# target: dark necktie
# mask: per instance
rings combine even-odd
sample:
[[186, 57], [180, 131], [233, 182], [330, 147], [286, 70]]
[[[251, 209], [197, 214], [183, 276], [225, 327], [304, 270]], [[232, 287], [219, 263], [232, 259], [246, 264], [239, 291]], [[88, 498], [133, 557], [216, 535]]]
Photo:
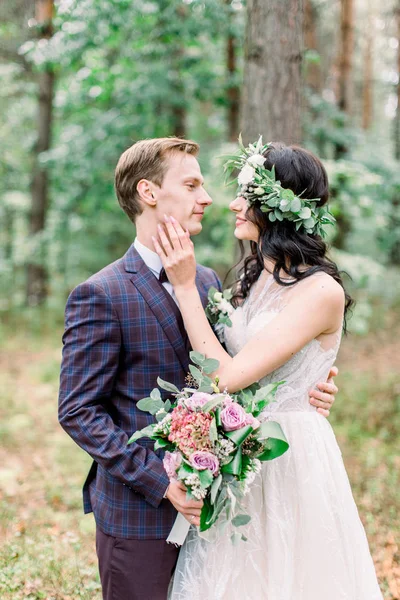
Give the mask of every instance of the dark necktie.
[[162, 266], [162, 268], [159, 274], [159, 280], [161, 284], [166, 283], [170, 282], [169, 281], [168, 277], [164, 268]]

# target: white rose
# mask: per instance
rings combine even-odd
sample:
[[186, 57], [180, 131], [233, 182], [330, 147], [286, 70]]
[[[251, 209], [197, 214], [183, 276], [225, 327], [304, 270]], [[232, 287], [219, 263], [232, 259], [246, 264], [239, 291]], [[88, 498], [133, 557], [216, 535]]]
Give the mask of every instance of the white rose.
[[247, 159], [247, 161], [250, 165], [257, 166], [263, 166], [265, 162], [265, 157], [260, 154], [254, 154]]
[[222, 299], [219, 303], [219, 309], [223, 312], [229, 315], [233, 311], [233, 307], [232, 306], [226, 299]]
[[250, 165], [246, 164], [239, 173], [238, 180], [239, 185], [246, 185], [250, 183], [253, 179], [255, 172], [254, 168]]
[[214, 297], [214, 302], [220, 302], [222, 300], [223, 296], [221, 292], [215, 292]]

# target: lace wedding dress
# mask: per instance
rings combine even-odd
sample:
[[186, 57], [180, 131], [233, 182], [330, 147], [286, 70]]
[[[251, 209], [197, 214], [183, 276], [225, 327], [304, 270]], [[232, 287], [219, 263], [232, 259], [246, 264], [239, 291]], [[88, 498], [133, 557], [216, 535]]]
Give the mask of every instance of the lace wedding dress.
[[[177, 600], [382, 600], [364, 530], [360, 521], [338, 445], [328, 420], [322, 416], [309, 404], [308, 393], [319, 381], [324, 381], [335, 360], [340, 343], [341, 333], [339, 329], [335, 334], [322, 336], [310, 342], [288, 362], [261, 380], [261, 385], [279, 381], [286, 381], [278, 390], [275, 401], [263, 412], [262, 419], [272, 419], [280, 423], [290, 445], [289, 450], [280, 458], [262, 464], [262, 470], [243, 502], [245, 511], [253, 517], [247, 526], [240, 528], [248, 539], [233, 546], [229, 527], [223, 533], [215, 532], [213, 542], [200, 538], [195, 527], [191, 527], [187, 540], [181, 549], [169, 599]], [[277, 285], [272, 276], [263, 273], [246, 300], [233, 314], [231, 328], [225, 327], [226, 344], [230, 355], [237, 354], [250, 338], [267, 325], [290, 300], [307, 279], [289, 288]], [[310, 277], [328, 276], [319, 273]]]

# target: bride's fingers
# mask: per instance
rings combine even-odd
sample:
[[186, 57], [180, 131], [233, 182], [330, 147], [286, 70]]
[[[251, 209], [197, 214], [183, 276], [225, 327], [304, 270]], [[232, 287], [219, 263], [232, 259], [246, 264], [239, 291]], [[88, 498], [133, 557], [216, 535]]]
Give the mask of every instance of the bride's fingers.
[[175, 250], [181, 250], [182, 248], [179, 237], [171, 221], [170, 222], [170, 218], [165, 215], [164, 214], [165, 222], [164, 226], [169, 238], [171, 242], [172, 248]]
[[165, 254], [167, 257], [171, 255], [174, 249], [174, 247], [171, 243], [168, 237], [164, 228], [159, 224], [158, 227], [158, 232], [161, 243], [164, 249]]
[[330, 414], [330, 411], [327, 409], [317, 408], [317, 412], [323, 416], [327, 418]]
[[152, 235], [153, 244], [156, 252], [160, 258], [164, 268], [165, 268], [165, 262], [166, 256], [160, 244], [157, 239], [153, 236]]
[[174, 217], [170, 216], [170, 221], [172, 224], [180, 241], [180, 243], [183, 249], [188, 249], [193, 248], [193, 243], [191, 242], [189, 233], [183, 229], [181, 225]]
[[[329, 408], [333, 403], [335, 399], [335, 394], [334, 387], [336, 387], [331, 384], [318, 384], [318, 389], [312, 389], [310, 392], [310, 396], [318, 402], [316, 405], [321, 406], [320, 402], [328, 404]], [[327, 408], [324, 405], [323, 408]]]

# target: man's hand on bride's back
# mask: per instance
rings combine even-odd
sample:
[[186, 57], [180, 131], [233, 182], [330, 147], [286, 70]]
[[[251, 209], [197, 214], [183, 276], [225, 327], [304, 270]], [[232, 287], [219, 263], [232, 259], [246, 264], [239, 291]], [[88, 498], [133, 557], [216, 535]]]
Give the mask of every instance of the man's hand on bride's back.
[[329, 373], [328, 380], [325, 382], [321, 382], [316, 385], [317, 389], [312, 389], [309, 394], [309, 398], [310, 404], [316, 407], [318, 412], [327, 418], [330, 414], [330, 410], [335, 400], [335, 397], [338, 392], [338, 389], [334, 382], [334, 377], [336, 377], [338, 373], [337, 367], [333, 366]]
[[203, 504], [203, 501], [187, 500], [186, 495], [186, 489], [182, 483], [177, 481], [171, 481], [166, 496], [167, 499], [173, 504], [177, 511], [181, 513], [190, 523], [196, 526], [200, 526], [200, 515]]

